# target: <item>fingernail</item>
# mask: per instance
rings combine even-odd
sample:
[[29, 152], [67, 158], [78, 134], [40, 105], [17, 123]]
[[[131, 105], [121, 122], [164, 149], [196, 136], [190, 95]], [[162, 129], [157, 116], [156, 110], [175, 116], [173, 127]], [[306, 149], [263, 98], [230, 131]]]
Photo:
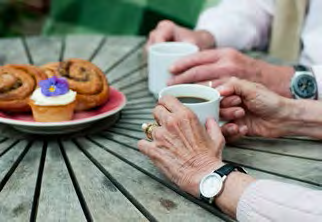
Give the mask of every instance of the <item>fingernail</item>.
[[167, 85], [173, 85], [174, 81], [174, 79], [170, 79], [167, 81]]
[[176, 67], [175, 65], [171, 65], [169, 69], [170, 73], [173, 73], [175, 71]]
[[232, 127], [228, 127], [228, 129], [227, 129], [230, 135], [231, 134], [235, 134], [236, 132], [235, 128], [231, 126]]
[[224, 86], [219, 86], [215, 88], [220, 92], [225, 90], [227, 88]]
[[241, 103], [241, 99], [239, 98], [234, 99], [231, 103], [231, 106], [236, 106], [240, 104]]
[[235, 118], [239, 118], [243, 116], [244, 116], [244, 111], [242, 110], [238, 110], [234, 112], [234, 114]]
[[248, 130], [248, 128], [245, 124], [243, 127], [242, 125], [239, 129], [240, 133], [242, 134], [246, 134]]

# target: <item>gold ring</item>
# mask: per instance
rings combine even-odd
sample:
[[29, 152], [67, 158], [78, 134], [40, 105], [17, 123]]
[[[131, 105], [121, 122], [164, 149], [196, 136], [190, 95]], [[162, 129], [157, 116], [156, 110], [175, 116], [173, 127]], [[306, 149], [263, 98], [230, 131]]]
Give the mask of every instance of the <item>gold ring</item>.
[[157, 127], [158, 127], [160, 126], [156, 123], [143, 123], [142, 125], [142, 129], [148, 139], [153, 140], [152, 133], [153, 130]]

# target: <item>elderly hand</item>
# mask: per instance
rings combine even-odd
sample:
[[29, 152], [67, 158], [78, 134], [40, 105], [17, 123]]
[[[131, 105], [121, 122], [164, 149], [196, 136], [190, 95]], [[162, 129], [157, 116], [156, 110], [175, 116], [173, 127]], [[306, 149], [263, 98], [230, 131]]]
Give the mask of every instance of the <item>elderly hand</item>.
[[287, 97], [291, 97], [289, 86], [291, 78], [294, 73], [294, 69], [291, 67], [277, 66], [269, 64], [260, 60], [256, 60], [241, 53], [236, 50], [227, 48], [206, 50], [184, 58], [178, 61], [170, 68], [170, 72], [175, 75], [169, 80], [168, 84], [170, 85], [186, 83], [198, 83], [208, 81], [206, 82], [212, 81], [212, 86], [215, 87], [221, 84], [224, 80], [233, 76], [255, 82], [261, 83], [277, 93]]
[[218, 88], [218, 90], [224, 98], [221, 102], [221, 109], [220, 113], [222, 118], [232, 121], [222, 127], [223, 134], [227, 137], [228, 140], [233, 140], [247, 133], [247, 135], [252, 136], [275, 137], [279, 137], [285, 135], [286, 132], [287, 122], [292, 112], [292, 108], [293, 100], [282, 97], [271, 91], [262, 85], [244, 80], [241, 80], [233, 77], [224, 84]]
[[181, 27], [170, 21], [166, 20], [165, 21], [161, 21], [156, 28], [156, 29], [151, 32], [147, 43], [147, 47], [153, 44], [162, 42], [173, 41], [184, 42], [188, 42], [192, 43], [196, 45], [201, 49], [211, 48], [215, 45], [215, 41], [214, 38], [209, 32], [205, 31], [194, 31]]
[[141, 152], [148, 156], [153, 162], [170, 180], [176, 184], [183, 190], [199, 198], [199, 183], [205, 175], [222, 166], [222, 151], [224, 144], [224, 138], [218, 125], [213, 119], [209, 119], [206, 124], [206, 128], [203, 127], [194, 113], [189, 109], [184, 106], [174, 97], [166, 96], [161, 98], [158, 104], [154, 110], [154, 117], [160, 126], [155, 128], [152, 132], [153, 141], [150, 142], [145, 140], [139, 141], [138, 146]]

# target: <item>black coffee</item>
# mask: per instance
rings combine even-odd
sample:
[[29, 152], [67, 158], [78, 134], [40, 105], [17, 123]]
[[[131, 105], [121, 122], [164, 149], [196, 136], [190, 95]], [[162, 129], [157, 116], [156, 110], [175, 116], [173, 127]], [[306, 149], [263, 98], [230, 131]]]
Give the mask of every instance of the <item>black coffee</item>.
[[191, 103], [189, 104], [194, 103], [199, 103], [208, 102], [209, 100], [203, 98], [195, 97], [188, 97], [180, 96], [176, 98], [182, 103], [187, 103], [185, 104]]

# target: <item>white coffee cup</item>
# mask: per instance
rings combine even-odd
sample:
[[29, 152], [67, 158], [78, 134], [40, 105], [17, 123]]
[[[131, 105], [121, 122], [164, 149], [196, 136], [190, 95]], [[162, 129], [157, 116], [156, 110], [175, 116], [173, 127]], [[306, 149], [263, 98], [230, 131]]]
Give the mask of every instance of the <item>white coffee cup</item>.
[[187, 107], [191, 109], [197, 116], [200, 122], [204, 125], [208, 118], [214, 118], [219, 124], [219, 110], [221, 97], [219, 92], [216, 89], [206, 86], [194, 84], [181, 84], [167, 87], [160, 91], [159, 98], [160, 98], [166, 95], [170, 95], [176, 97], [189, 97], [200, 98], [206, 100], [205, 102], [195, 103], [182, 103]]
[[182, 42], [164, 42], [162, 43], [158, 43], [153, 45], [149, 47], [148, 52], [148, 85], [149, 89], [154, 95], [157, 98], [160, 91], [167, 86], [167, 81], [171, 78], [172, 74], [169, 72], [169, 68], [178, 60], [189, 55], [196, 53], [200, 50], [197, 46], [190, 43]]

